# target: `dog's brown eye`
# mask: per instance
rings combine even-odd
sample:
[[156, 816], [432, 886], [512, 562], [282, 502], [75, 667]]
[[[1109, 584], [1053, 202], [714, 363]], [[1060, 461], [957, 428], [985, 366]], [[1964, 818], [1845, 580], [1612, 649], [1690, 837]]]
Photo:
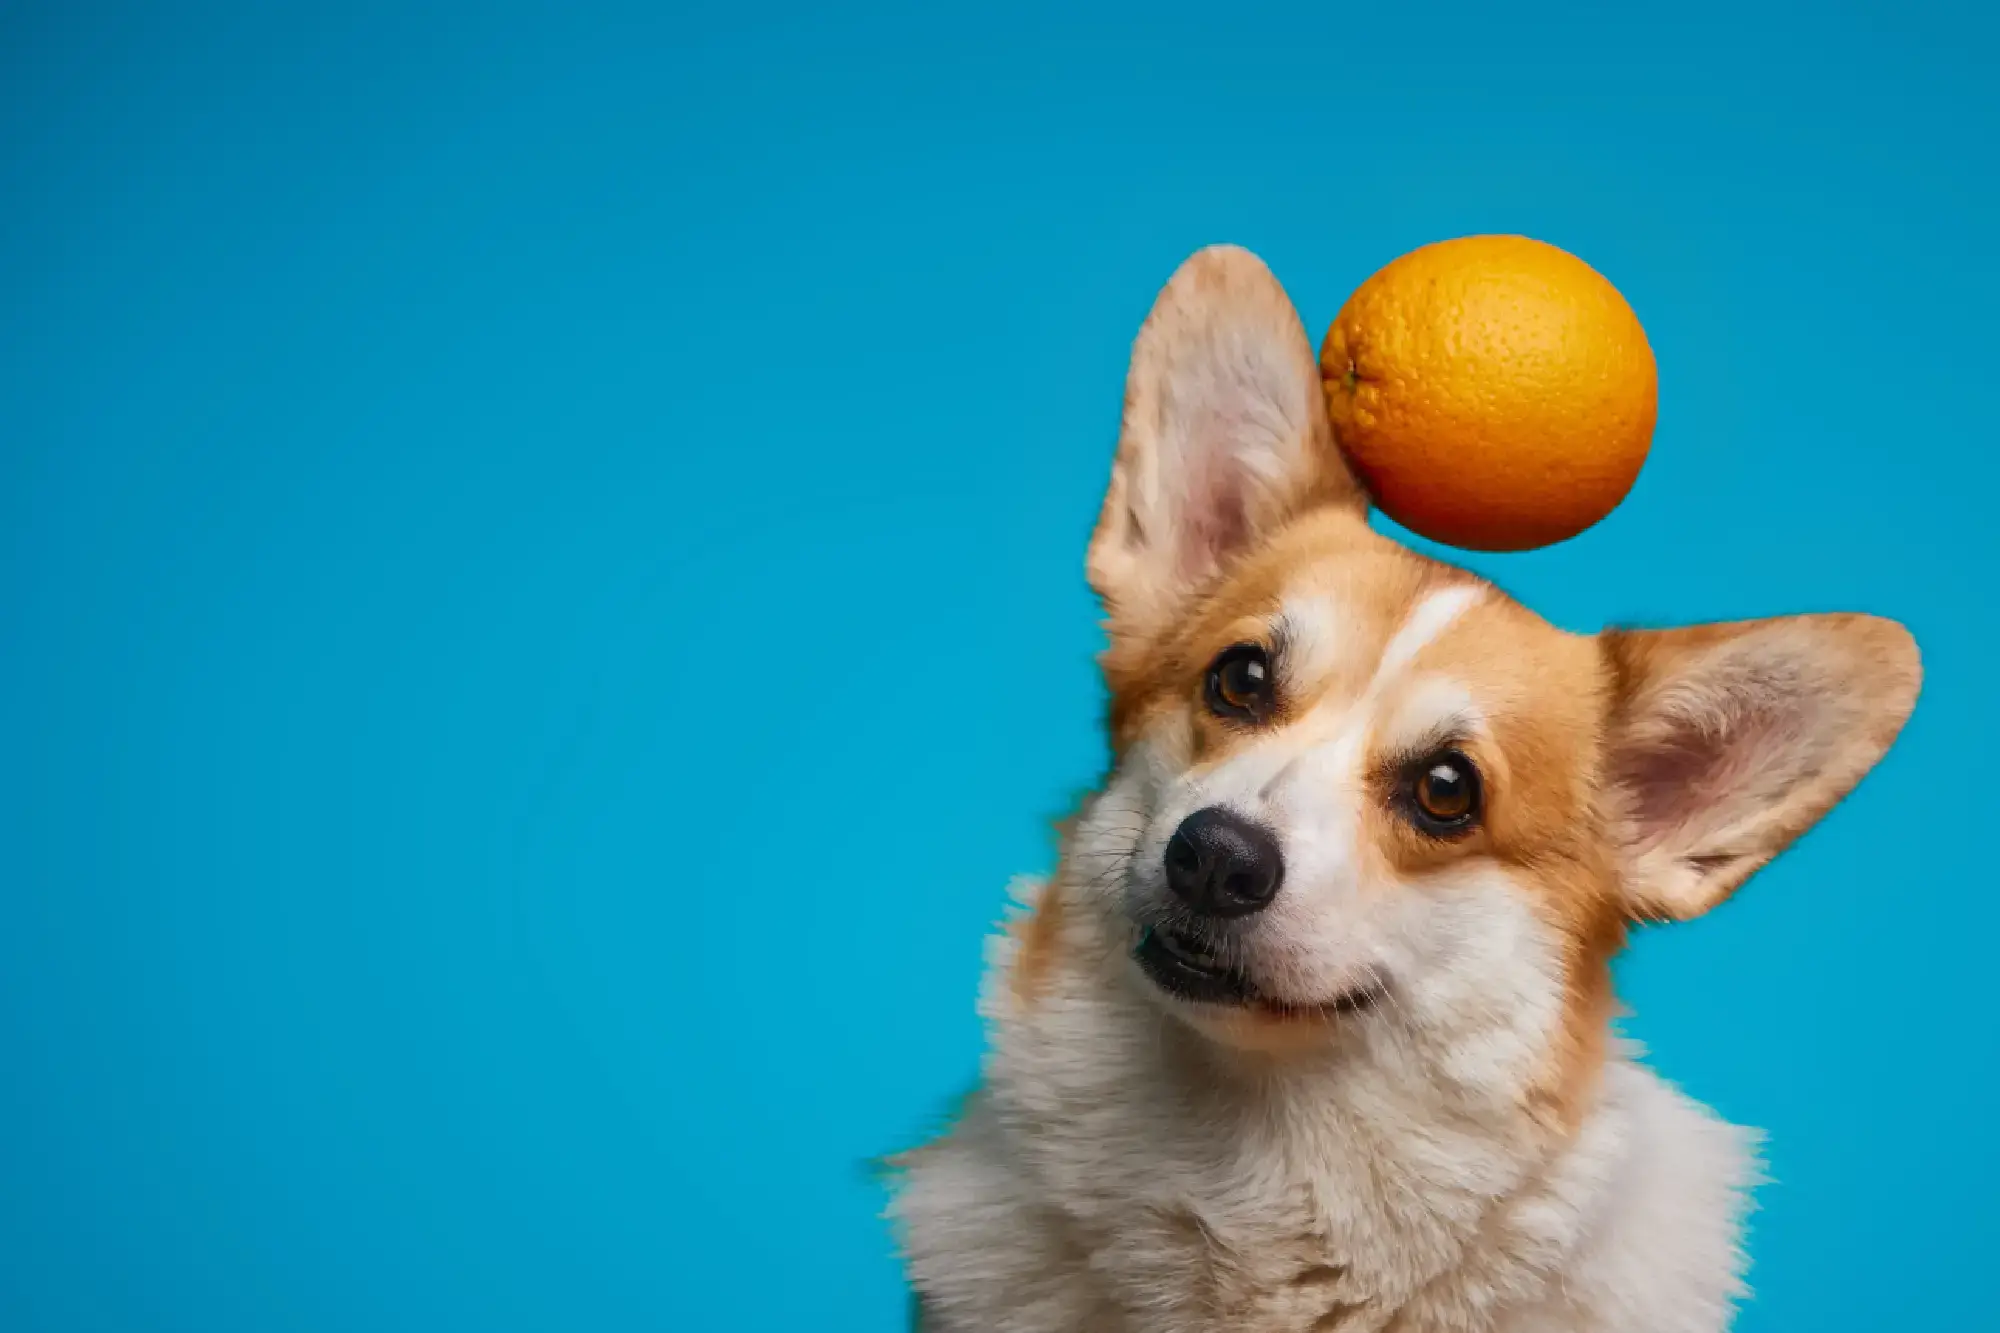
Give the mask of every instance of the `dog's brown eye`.
[[1447, 750], [1428, 758], [1417, 768], [1410, 793], [1415, 822], [1426, 831], [1441, 834], [1457, 832], [1469, 827], [1478, 816], [1481, 794], [1478, 770], [1465, 755], [1455, 750]]
[[1271, 666], [1265, 650], [1255, 645], [1237, 645], [1226, 650], [1215, 659], [1207, 673], [1205, 694], [1209, 708], [1219, 716], [1241, 720], [1259, 721], [1269, 715], [1274, 698]]

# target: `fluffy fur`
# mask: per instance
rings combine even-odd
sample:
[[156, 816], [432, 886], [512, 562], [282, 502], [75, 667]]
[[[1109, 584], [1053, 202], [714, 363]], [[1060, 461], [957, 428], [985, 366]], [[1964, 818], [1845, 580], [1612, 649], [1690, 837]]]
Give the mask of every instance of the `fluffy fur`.
[[[1663, 1083], [1611, 1038], [1610, 962], [1631, 919], [1688, 919], [1719, 903], [1843, 796], [1886, 751], [1915, 701], [1920, 671], [1902, 628], [1868, 616], [1812, 616], [1669, 631], [1566, 634], [1472, 576], [1416, 555], [1377, 534], [1331, 440], [1310, 345], [1282, 290], [1252, 255], [1227, 247], [1200, 252], [1169, 283], [1135, 345], [1121, 444], [1087, 567], [1106, 610], [1114, 771], [1066, 829], [1059, 868], [995, 938], [981, 1006], [992, 1036], [983, 1085], [949, 1134], [908, 1156], [894, 1211], [930, 1329], [964, 1331], [1547, 1333], [1715, 1333], [1742, 1291], [1741, 1222], [1756, 1175], [1753, 1139]], [[1191, 921], [1161, 869], [1169, 838], [1191, 812], [1215, 807], [1255, 820], [1283, 847], [1283, 886], [1267, 908], [1237, 921]], [[1133, 958], [1147, 932], [1194, 929], [1251, 989], [1245, 1002], [1193, 1002], [1167, 993]], [[1446, 750], [1477, 768], [1484, 796], [1477, 821], [1443, 836], [1410, 817], [1409, 775]], [[1255, 723], [1217, 712], [1204, 686], [1217, 655], [1249, 643], [1267, 653], [1276, 693]]]

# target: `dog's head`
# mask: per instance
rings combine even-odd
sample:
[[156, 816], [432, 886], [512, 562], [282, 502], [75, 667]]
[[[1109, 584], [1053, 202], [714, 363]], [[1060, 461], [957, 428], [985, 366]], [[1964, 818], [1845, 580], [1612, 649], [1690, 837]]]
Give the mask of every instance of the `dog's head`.
[[1816, 615], [1673, 630], [1575, 635], [1550, 625], [1483, 580], [1410, 551], [1370, 529], [1365, 497], [1334, 447], [1313, 350], [1290, 302], [1266, 268], [1246, 251], [1218, 247], [1193, 256], [1165, 288], [1134, 346], [1118, 460], [1089, 551], [1089, 579], [1106, 606], [1115, 778], [1072, 834], [1071, 863], [1131, 927], [1134, 983], [1215, 1039], [1240, 1046], [1317, 1044], [1359, 1024], [1391, 1021], [1450, 1030], [1493, 1020], [1578, 1070], [1590, 1064], [1609, 1012], [1609, 962], [1630, 919], [1690, 919], [1719, 903], [1837, 802], [1887, 750], [1914, 703], [1921, 675], [1914, 642], [1896, 623], [1862, 615]]

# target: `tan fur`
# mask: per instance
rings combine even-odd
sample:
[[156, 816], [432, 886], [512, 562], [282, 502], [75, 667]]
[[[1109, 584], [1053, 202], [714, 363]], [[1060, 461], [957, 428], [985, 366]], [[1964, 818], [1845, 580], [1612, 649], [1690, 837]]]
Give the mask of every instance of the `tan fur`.
[[[898, 1196], [915, 1279], [946, 1328], [1149, 1333], [1398, 1329], [1408, 1333], [1714, 1333], [1739, 1290], [1738, 1223], [1754, 1173], [1747, 1138], [1656, 1080], [1613, 1042], [1611, 964], [1632, 918], [1687, 918], [1713, 907], [1833, 806], [1885, 752], [1914, 703], [1921, 671], [1906, 631], [1870, 616], [1813, 616], [1665, 631], [1578, 635], [1556, 628], [1476, 577], [1411, 552], [1374, 531], [1327, 428], [1310, 346], [1281, 289], [1254, 256], [1221, 247], [1195, 256], [1169, 284], [1135, 344], [1121, 443], [1087, 567], [1106, 608], [1112, 775], [1063, 828], [1059, 871], [997, 940], [984, 1006], [993, 1036], [985, 1093]], [[1230, 929], [1258, 991], [1251, 1005], [1191, 1004], [1165, 996], [1130, 959], [1136, 941], [1176, 910], [1158, 868], [1166, 837], [1190, 810], [1216, 804], [1257, 817], [1284, 844], [1286, 877], [1271, 907]], [[1448, 837], [1418, 827], [1406, 806], [1410, 764], [1448, 743], [1477, 766], [1486, 801], [1475, 825]], [[1248, 642], [1271, 654], [1275, 707], [1255, 722], [1211, 711], [1203, 683], [1219, 652]]]
[[1010, 981], [1022, 1005], [1032, 1005], [1041, 994], [1049, 974], [1056, 965], [1060, 939], [1062, 907], [1060, 898], [1052, 895], [1042, 899], [1032, 911], [1018, 918], [1010, 926], [1019, 941], [1019, 951], [1010, 973]]

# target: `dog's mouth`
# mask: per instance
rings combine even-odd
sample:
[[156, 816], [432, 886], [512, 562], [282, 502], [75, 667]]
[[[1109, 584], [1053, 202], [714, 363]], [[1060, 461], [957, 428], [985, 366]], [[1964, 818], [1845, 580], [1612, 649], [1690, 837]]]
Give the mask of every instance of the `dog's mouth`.
[[1161, 927], [1144, 929], [1134, 955], [1141, 968], [1156, 985], [1175, 997], [1201, 1003], [1248, 1004], [1257, 995], [1247, 973], [1227, 962], [1213, 947], [1187, 933]]
[[1133, 957], [1152, 982], [1168, 994], [1189, 1002], [1249, 1008], [1275, 1017], [1340, 1017], [1372, 1007], [1386, 992], [1378, 978], [1349, 989], [1325, 1003], [1302, 1004], [1284, 1001], [1261, 993], [1248, 973], [1228, 960], [1217, 946], [1189, 933], [1168, 927], [1144, 928]]

